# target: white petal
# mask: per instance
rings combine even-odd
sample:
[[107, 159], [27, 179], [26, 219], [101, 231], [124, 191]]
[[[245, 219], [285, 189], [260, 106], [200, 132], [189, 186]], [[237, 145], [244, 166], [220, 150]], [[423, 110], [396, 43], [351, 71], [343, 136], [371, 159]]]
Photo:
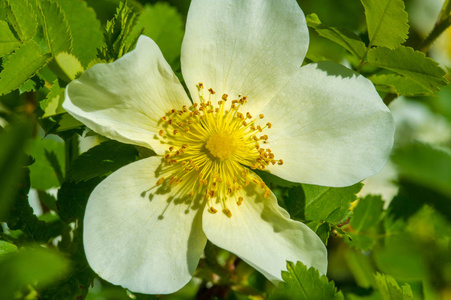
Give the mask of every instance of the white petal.
[[229, 95], [230, 99], [235, 99], [240, 95], [247, 96], [248, 102], [247, 107], [251, 112], [253, 106], [260, 106], [271, 100], [278, 91], [283, 87], [300, 67], [307, 51], [308, 45], [308, 31], [304, 15], [295, 0], [281, 0], [277, 1], [257, 0], [223, 0], [219, 1], [203, 0], [192, 0], [187, 19], [186, 31], [182, 46], [181, 59], [183, 75], [194, 101], [198, 100], [196, 85], [201, 81], [206, 89], [211, 88], [216, 91], [217, 101], [225, 93]]
[[142, 146], [153, 149], [158, 153], [163, 153], [166, 147], [162, 146], [155, 135], [159, 130], [157, 123], [160, 118], [172, 108], [181, 109], [183, 104], [189, 106], [190, 102], [183, 88], [155, 43], [149, 37], [141, 36], [135, 49], [111, 64], [98, 64], [86, 71], [77, 79], [71, 82], [66, 89], [66, 97], [63, 106], [70, 114], [96, 132], [109, 138], [123, 142]]
[[203, 229], [208, 239], [214, 244], [235, 254], [259, 271], [269, 279], [275, 281], [281, 281], [281, 271], [286, 269], [286, 261], [300, 261], [309, 267], [313, 266], [322, 274], [326, 274], [327, 266], [327, 251], [324, 245], [317, 235], [308, 227], [302, 223], [290, 220], [287, 212], [278, 206], [277, 201], [273, 193], [267, 198], [263, 197], [264, 190], [252, 181], [244, 190], [243, 194], [244, 200], [239, 207], [234, 199], [229, 199], [226, 206], [232, 213], [231, 217], [226, 216], [219, 208], [217, 203], [216, 209], [219, 211], [214, 215], [205, 208], [203, 215]]
[[190, 280], [205, 246], [206, 240], [201, 227], [201, 208], [194, 209], [175, 195], [175, 191], [166, 190], [161, 186], [154, 186], [160, 174], [156, 175], [156, 171], [160, 163], [160, 157], [151, 157], [128, 165], [115, 172], [97, 186], [89, 198], [84, 219], [84, 245], [87, 258], [91, 268], [106, 280], [139, 293], [160, 294], [172, 293], [181, 288]]
[[394, 126], [392, 115], [369, 80], [338, 64], [323, 62], [318, 64], [310, 64], [301, 68], [300, 72], [293, 79], [262, 111], [265, 116], [264, 120], [272, 123], [272, 128], [268, 130], [269, 142], [268, 146], [278, 159], [283, 159], [283, 166], [275, 165], [269, 167], [270, 172], [289, 181], [330, 186], [345, 186], [353, 184], [380, 171], [387, 161], [393, 144]]

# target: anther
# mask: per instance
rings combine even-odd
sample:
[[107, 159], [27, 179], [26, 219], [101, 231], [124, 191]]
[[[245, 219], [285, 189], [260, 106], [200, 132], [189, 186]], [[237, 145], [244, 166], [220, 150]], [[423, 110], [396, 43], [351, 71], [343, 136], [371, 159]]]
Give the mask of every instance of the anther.
[[159, 132], [159, 136], [163, 136], [164, 134], [164, 130], [160, 130]]
[[232, 217], [232, 213], [231, 212], [228, 208], [224, 208], [223, 211], [223, 212], [227, 217], [231, 218]]
[[208, 90], [211, 94], [215, 94], [215, 91], [211, 88], [208, 89]]
[[283, 161], [284, 160], [280, 159], [279, 158], [278, 165], [283, 165]]
[[157, 186], [160, 185], [164, 182], [164, 177], [161, 177], [157, 182], [156, 184]]
[[266, 125], [268, 128], [268, 129], [272, 127], [272, 125], [269, 121]]
[[199, 89], [203, 89], [204, 85], [203, 87], [203, 83], [199, 82], [201, 83], [198, 83], [198, 87]]
[[209, 210], [211, 213], [216, 214], [217, 212], [217, 210], [215, 208], [211, 207], [210, 206]]
[[237, 204], [239, 207], [242, 203], [244, 199], [243, 197], [239, 197], [237, 203]]
[[259, 118], [262, 119], [264, 118], [264, 115], [263, 114], [259, 114]]
[[225, 101], [227, 101], [228, 95], [227, 94], [223, 94], [222, 99]]

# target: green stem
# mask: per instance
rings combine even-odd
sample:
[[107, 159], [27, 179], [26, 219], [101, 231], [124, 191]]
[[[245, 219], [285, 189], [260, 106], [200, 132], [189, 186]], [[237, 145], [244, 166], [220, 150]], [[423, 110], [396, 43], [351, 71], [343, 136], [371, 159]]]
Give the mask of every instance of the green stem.
[[427, 52], [428, 49], [435, 40], [450, 26], [451, 26], [451, 15], [449, 15], [449, 16], [441, 21], [439, 21], [431, 32], [424, 41], [420, 44], [419, 49], [423, 52]]

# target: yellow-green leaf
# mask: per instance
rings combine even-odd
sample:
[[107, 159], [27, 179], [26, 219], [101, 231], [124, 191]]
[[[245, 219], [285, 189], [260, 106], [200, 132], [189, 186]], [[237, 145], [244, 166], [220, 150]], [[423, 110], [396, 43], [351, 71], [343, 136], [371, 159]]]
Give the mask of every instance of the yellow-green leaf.
[[0, 20], [0, 57], [2, 57], [7, 54], [11, 52], [20, 45], [20, 44], [19, 40], [17, 40], [6, 22]]
[[21, 41], [26, 41], [34, 37], [36, 33], [37, 25], [37, 19], [35, 11], [31, 5], [28, 0], [7, 0], [9, 8], [8, 13], [8, 18], [15, 31], [16, 31]]

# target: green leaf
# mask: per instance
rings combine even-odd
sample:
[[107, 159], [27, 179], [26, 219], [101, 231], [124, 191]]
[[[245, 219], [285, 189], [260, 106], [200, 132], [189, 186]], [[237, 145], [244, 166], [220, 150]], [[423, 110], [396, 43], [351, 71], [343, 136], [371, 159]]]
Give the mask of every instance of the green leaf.
[[374, 237], [365, 234], [347, 233], [348, 237], [344, 239], [348, 245], [356, 249], [363, 251], [368, 251], [372, 249], [375, 245], [376, 241]]
[[381, 300], [413, 300], [413, 294], [409, 284], [405, 283], [401, 288], [394, 278], [389, 275], [384, 274], [376, 273], [375, 277], [377, 286], [379, 291], [381, 295]]
[[63, 11], [58, 3], [51, 2], [50, 0], [40, 0], [39, 8], [41, 15], [41, 20], [43, 27], [44, 34], [47, 44], [49, 51], [54, 55], [58, 54], [58, 53], [63, 51], [68, 52], [72, 52], [72, 37], [68, 22]]
[[64, 93], [65, 89], [60, 87], [59, 84], [58, 79], [55, 79], [46, 98], [40, 102], [40, 106], [44, 113], [43, 118], [52, 116], [66, 112], [62, 106], [64, 99]]
[[68, 180], [77, 182], [86, 181], [99, 176], [107, 176], [112, 172], [125, 165], [134, 161], [138, 154], [136, 148], [130, 145], [119, 143], [115, 141], [106, 141], [82, 154], [73, 162], [72, 166], [67, 175]]
[[41, 79], [38, 75], [35, 75], [24, 83], [24, 84], [19, 87], [19, 93], [21, 94], [27, 92], [40, 90], [39, 89], [44, 86], [45, 82], [45, 81]]
[[17, 246], [8, 242], [1, 240], [0, 241], [0, 257], [3, 255], [11, 253], [17, 252], [18, 250]]
[[22, 42], [29, 40], [35, 36], [37, 27], [37, 18], [34, 10], [28, 0], [7, 0], [10, 9], [8, 12], [8, 16], [9, 20], [17, 34], [19, 38]]
[[97, 48], [101, 47], [103, 35], [102, 34], [100, 21], [96, 18], [96, 14], [92, 8], [87, 6], [86, 2], [82, 1], [64, 0], [57, 0], [63, 10], [69, 25], [73, 40], [73, 49], [72, 54], [79, 59], [82, 65], [87, 66], [91, 60], [96, 59]]
[[1, 20], [0, 21], [0, 57], [2, 57], [11, 52], [20, 45], [20, 42], [19, 42], [11, 31], [7, 23]]
[[354, 229], [358, 232], [364, 231], [377, 224], [383, 211], [383, 207], [384, 203], [380, 196], [369, 195], [364, 198], [360, 199], [357, 205], [353, 211], [354, 213], [351, 219], [350, 223]]
[[362, 187], [362, 183], [357, 183], [357, 184], [347, 187], [336, 188], [303, 184], [302, 186], [305, 194], [305, 220], [322, 221], [326, 220], [333, 224], [336, 224], [342, 221], [348, 216], [349, 212], [350, 203], [356, 200], [356, 193], [358, 193]]
[[180, 47], [183, 37], [184, 32], [183, 29], [184, 24], [181, 16], [175, 8], [166, 3], [157, 3], [153, 5], [145, 5], [143, 10], [138, 20], [137, 26], [135, 27], [135, 31], [139, 30], [139, 28], [144, 28], [143, 34], [153, 39], [159, 47], [168, 63], [173, 63], [180, 55]]
[[431, 95], [434, 94], [417, 83], [406, 77], [400, 75], [394, 74], [376, 74], [368, 77], [373, 83], [378, 91], [390, 93], [407, 96], [422, 96]]
[[39, 45], [32, 40], [24, 43], [24, 44], [8, 57], [8, 59], [3, 66], [3, 70], [0, 74], [0, 95], [6, 94], [18, 88], [44, 66], [50, 58], [49, 54], [42, 55]]
[[49, 136], [43, 139], [37, 138], [31, 143], [29, 150], [30, 155], [35, 158], [35, 162], [29, 167], [30, 169], [31, 186], [39, 190], [47, 190], [51, 188], [60, 186], [59, 176], [62, 176], [56, 172], [47, 158], [46, 152], [55, 154], [61, 174], [64, 169], [65, 160], [64, 153], [64, 144], [61, 142], [53, 139]]
[[37, 283], [38, 287], [43, 287], [64, 276], [69, 271], [69, 262], [62, 255], [55, 251], [48, 249], [38, 248], [32, 249], [22, 249], [18, 252], [7, 255], [0, 256], [0, 284], [0, 295], [5, 299], [16, 299], [17, 293], [29, 285], [33, 285]]
[[107, 22], [104, 34], [105, 44], [102, 48], [98, 50], [98, 57], [103, 60], [110, 61], [117, 59], [129, 51], [136, 41], [134, 40], [127, 42], [132, 33], [132, 31], [136, 24], [137, 20], [136, 14], [128, 6], [126, 1], [124, 2], [120, 2], [115, 14], [113, 18]]
[[10, 125], [4, 130], [0, 131], [0, 157], [0, 220], [7, 214], [14, 198], [13, 196], [18, 188], [18, 183], [17, 181], [21, 172], [21, 166], [25, 160], [25, 156], [23, 152], [27, 144], [28, 136], [31, 134], [28, 122], [18, 122]]
[[84, 70], [84, 69], [77, 57], [73, 55], [66, 52], [61, 52], [54, 56], [54, 60], [51, 65], [52, 67], [52, 71], [60, 78], [64, 81], [68, 83], [78, 77]]
[[398, 167], [402, 176], [407, 179], [422, 186], [428, 187], [451, 198], [451, 153], [420, 142], [416, 142], [397, 149], [394, 153], [393, 160]]
[[307, 24], [309, 27], [314, 29], [319, 35], [332, 41], [342, 46], [352, 54], [358, 58], [361, 59], [365, 56], [366, 46], [356, 34], [350, 31], [324, 25], [321, 22], [316, 14], [310, 14], [306, 16]]
[[433, 93], [439, 90], [439, 88], [447, 84], [447, 81], [444, 76], [445, 75], [445, 71], [439, 67], [437, 62], [428, 57], [423, 53], [408, 47], [401, 46], [394, 49], [390, 49], [383, 47], [372, 48], [368, 53], [368, 62], [373, 65], [393, 71], [410, 79], [424, 88], [429, 92]]
[[308, 268], [300, 262], [295, 263], [287, 262], [287, 271], [282, 271], [282, 277], [285, 282], [281, 282], [274, 292], [270, 296], [271, 300], [279, 299], [290, 300], [288, 299], [298, 300], [307, 299], [305, 300], [318, 299], [340, 300], [344, 299], [343, 294], [337, 290], [333, 282], [329, 282], [325, 275], [320, 276], [319, 272], [313, 268], [306, 269]]
[[349, 250], [344, 253], [346, 263], [354, 277], [355, 280], [359, 287], [368, 288], [375, 285], [375, 280], [373, 274], [375, 272], [373, 264], [370, 257], [362, 253], [361, 251]]
[[402, 44], [407, 39], [409, 26], [408, 23], [408, 17], [403, 0], [361, 0], [364, 7], [370, 43], [370, 46], [383, 46], [392, 49]]

